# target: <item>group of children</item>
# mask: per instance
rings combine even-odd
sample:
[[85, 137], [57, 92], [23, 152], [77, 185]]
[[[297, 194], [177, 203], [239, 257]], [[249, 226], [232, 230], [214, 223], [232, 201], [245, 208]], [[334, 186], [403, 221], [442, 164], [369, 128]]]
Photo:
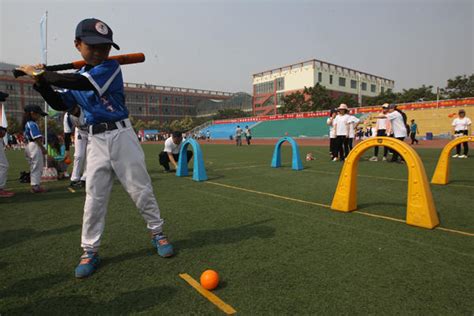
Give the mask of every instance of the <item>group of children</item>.
[[236, 146], [242, 146], [242, 136], [244, 136], [248, 145], [252, 144], [251, 143], [252, 136], [251, 135], [251, 131], [249, 127], [247, 126], [246, 125], [244, 130], [238, 125], [237, 124], [235, 131], [235, 136]]
[[352, 149], [355, 136], [355, 131], [360, 121], [358, 118], [350, 114], [346, 104], [341, 104], [338, 108], [330, 111], [330, 116], [327, 121], [327, 125], [329, 126], [330, 146], [330, 154], [332, 161], [344, 161], [347, 156]]
[[[330, 156], [333, 161], [343, 161], [352, 148], [354, 136], [354, 131], [360, 122], [355, 116], [349, 114], [349, 110], [345, 104], [341, 104], [338, 108], [330, 111], [330, 117], [326, 120], [329, 127], [330, 147]], [[388, 136], [403, 141], [409, 136], [411, 140], [412, 145], [420, 143], [415, 136], [419, 133], [418, 126], [413, 118], [410, 125], [407, 124], [407, 117], [405, 113], [397, 108], [397, 104], [382, 104], [381, 112], [377, 114], [375, 127], [372, 136]], [[471, 121], [466, 115], [465, 110], [461, 109], [458, 113], [458, 117], [452, 121], [455, 137], [470, 135]], [[382, 160], [392, 162], [403, 162], [403, 158], [395, 151], [384, 147]], [[462, 144], [464, 150], [461, 154], [461, 144], [456, 146], [456, 153], [451, 157], [456, 158], [467, 158], [469, 149], [468, 142]], [[379, 149], [377, 145], [374, 149], [374, 154], [368, 161], [378, 161]], [[392, 158], [388, 160], [389, 153], [392, 153]]]

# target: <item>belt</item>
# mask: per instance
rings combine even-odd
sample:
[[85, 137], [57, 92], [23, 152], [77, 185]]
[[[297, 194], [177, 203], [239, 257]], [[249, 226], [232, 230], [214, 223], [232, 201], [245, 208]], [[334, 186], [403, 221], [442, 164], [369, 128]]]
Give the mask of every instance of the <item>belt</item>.
[[107, 131], [111, 131], [114, 130], [121, 128], [125, 128], [130, 126], [130, 122], [128, 118], [123, 120], [114, 122], [106, 122], [89, 125], [88, 129], [90, 134], [94, 135], [97, 134], [103, 133]]

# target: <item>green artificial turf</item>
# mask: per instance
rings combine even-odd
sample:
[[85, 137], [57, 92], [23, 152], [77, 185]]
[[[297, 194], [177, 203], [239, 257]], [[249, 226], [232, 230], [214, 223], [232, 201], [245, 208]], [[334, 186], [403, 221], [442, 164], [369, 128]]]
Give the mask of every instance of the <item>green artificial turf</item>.
[[[177, 256], [169, 259], [159, 258], [151, 246], [145, 223], [117, 180], [112, 192], [101, 250], [102, 264], [96, 274], [85, 280], [75, 280], [74, 269], [81, 254], [80, 237], [84, 192], [69, 193], [66, 180], [45, 184], [52, 192], [36, 195], [28, 193], [28, 186], [17, 181], [19, 172], [28, 168], [22, 151], [7, 151], [10, 167], [8, 186], [18, 193], [13, 199], [0, 199], [0, 314], [124, 314], [135, 313], [169, 315], [190, 314], [223, 314], [220, 310], [203, 297], [179, 277], [178, 273], [188, 273], [198, 281], [201, 272], [210, 268], [219, 272], [222, 279], [220, 287], [213, 292], [241, 314], [402, 314], [471, 315], [474, 311], [474, 237], [440, 230], [429, 230], [409, 226], [403, 223], [351, 213], [339, 213], [322, 206], [295, 201], [295, 199], [327, 205], [331, 203], [342, 163], [329, 162], [326, 147], [300, 147], [302, 159], [308, 151], [315, 155], [316, 161], [304, 162], [304, 171], [291, 171], [291, 147], [282, 146], [283, 168], [270, 168], [273, 146], [254, 146], [202, 145], [209, 181], [200, 183], [162, 172], [156, 159], [162, 145], [145, 145], [147, 164], [161, 210], [166, 222], [165, 229], [177, 251]], [[361, 211], [405, 220], [408, 172], [404, 165], [362, 161], [359, 165], [358, 207]], [[442, 227], [474, 234], [474, 159], [452, 160], [449, 186], [431, 186]], [[424, 163], [428, 178], [432, 175], [440, 149], [419, 149], [419, 153]]]

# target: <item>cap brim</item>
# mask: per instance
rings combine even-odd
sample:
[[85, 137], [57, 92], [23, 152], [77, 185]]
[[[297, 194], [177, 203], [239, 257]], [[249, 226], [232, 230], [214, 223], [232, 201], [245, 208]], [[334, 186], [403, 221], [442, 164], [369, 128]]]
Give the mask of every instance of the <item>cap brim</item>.
[[81, 37], [81, 41], [89, 45], [109, 44], [113, 46], [115, 49], [120, 50], [120, 48], [117, 44], [110, 40], [106, 38], [97, 36], [88, 36], [86, 37]]

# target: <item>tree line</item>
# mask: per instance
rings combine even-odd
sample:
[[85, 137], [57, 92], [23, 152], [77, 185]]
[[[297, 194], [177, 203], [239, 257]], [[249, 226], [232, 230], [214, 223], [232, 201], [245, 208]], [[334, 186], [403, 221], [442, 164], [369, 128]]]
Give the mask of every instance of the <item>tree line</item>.
[[[305, 87], [302, 93], [300, 91], [287, 95], [282, 98], [283, 105], [279, 110], [280, 113], [286, 113], [305, 112], [323, 110], [327, 110], [339, 106], [339, 104], [344, 103], [351, 107], [357, 107], [358, 103], [357, 96], [346, 94], [341, 95], [336, 98], [331, 97], [329, 90], [317, 83], [314, 87]], [[417, 88], [404, 89], [400, 92], [394, 92], [390, 89], [387, 90], [374, 97], [363, 97], [362, 102], [363, 106], [379, 105], [385, 103], [402, 103], [437, 100], [437, 91], [433, 91], [433, 86], [422, 85], [421, 87]], [[474, 74], [469, 76], [465, 75], [456, 77], [448, 80], [446, 87], [439, 90], [439, 99], [452, 99], [459, 98], [474, 97]]]

